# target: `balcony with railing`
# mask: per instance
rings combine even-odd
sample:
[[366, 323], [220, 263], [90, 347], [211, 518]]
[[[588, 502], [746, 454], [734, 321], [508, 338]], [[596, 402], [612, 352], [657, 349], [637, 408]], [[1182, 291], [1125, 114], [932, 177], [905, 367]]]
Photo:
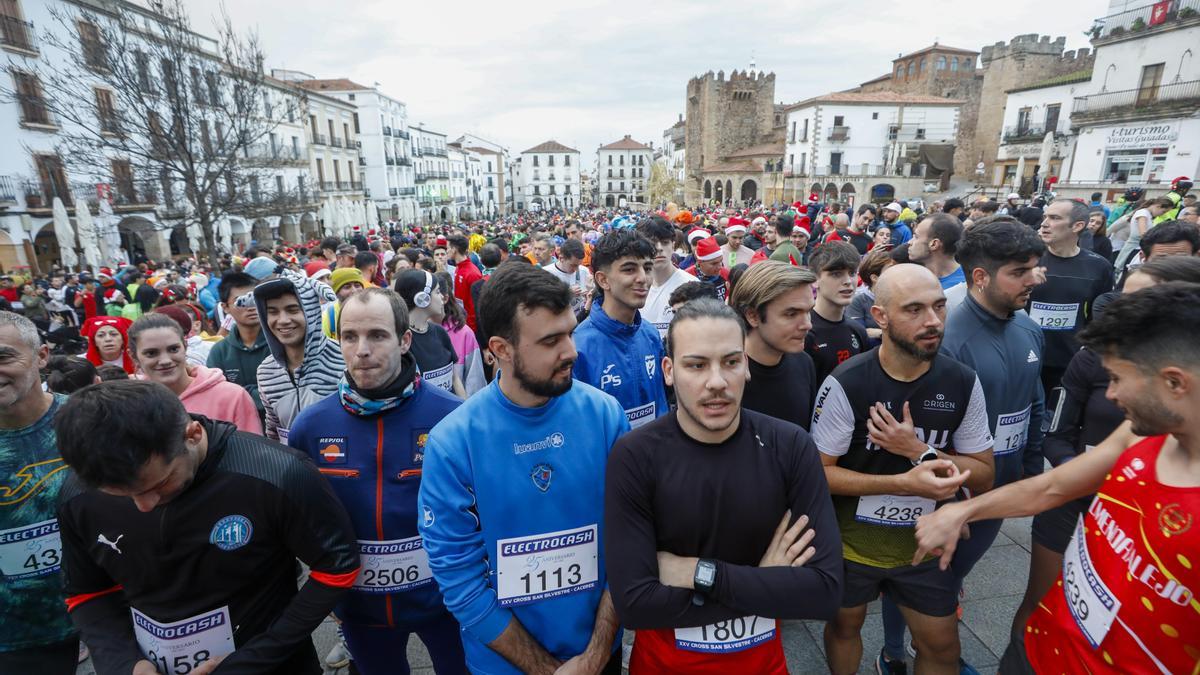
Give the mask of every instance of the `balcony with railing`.
[[1130, 121], [1178, 112], [1190, 115], [1200, 103], [1200, 80], [1190, 80], [1120, 91], [1104, 92], [1075, 98], [1074, 107], [1071, 117], [1071, 124], [1075, 125], [1112, 120]]
[[402, 187], [398, 188], [399, 196], [416, 196], [416, 187]]
[[414, 177], [415, 182], [421, 183], [425, 182], [430, 179], [431, 175], [429, 174], [417, 172]]
[[834, 141], [844, 141], [849, 140], [850, 126], [832, 126], [827, 136], [827, 140]]
[[410, 140], [411, 136], [409, 132], [405, 130], [398, 129], [394, 131], [394, 135], [404, 140]]
[[388, 126], [382, 126], [382, 132], [384, 136], [392, 136], [393, 132], [392, 127]]
[[31, 53], [37, 53], [37, 46], [34, 25], [30, 22], [9, 16], [0, 16], [0, 47]]
[[445, 179], [449, 178], [449, 172], [445, 171], [436, 171], [429, 174], [432, 178]]
[[307, 157], [299, 148], [287, 146], [272, 146], [268, 143], [258, 143], [246, 147], [245, 152], [246, 158], [257, 162], [291, 164], [303, 165], [307, 163]]
[[397, 157], [397, 164], [400, 166], [405, 166], [412, 167], [412, 160], [405, 156]]
[[389, 188], [388, 191], [389, 196], [393, 197], [398, 196], [398, 188]]
[[17, 200], [17, 181], [12, 176], [4, 175], [0, 177], [0, 204], [9, 203], [15, 203]]
[[397, 166], [397, 161], [395, 157], [389, 155], [385, 156], [385, 165], [392, 166]]
[[1200, 0], [1169, 0], [1165, 2], [1151, 3], [1101, 18], [1096, 20], [1090, 32], [1094, 44], [1098, 45], [1112, 40], [1125, 39], [1193, 25], [1200, 24]]
[[327, 193], [334, 192], [357, 191], [362, 189], [362, 183], [358, 181], [343, 180], [337, 181], [323, 181], [319, 183], [321, 191]]
[[1048, 128], [1044, 125], [1019, 124], [1004, 127], [1002, 135], [1003, 142], [1007, 143], [1028, 142], [1034, 141], [1041, 142], [1048, 131], [1052, 131], [1057, 137], [1066, 135], [1069, 131], [1069, 121], [1061, 118], [1055, 125]]
[[333, 147], [340, 148], [345, 147], [343, 139], [339, 137], [333, 136], [330, 140], [330, 145]]
[[311, 136], [311, 143], [315, 145], [329, 145], [328, 139], [326, 135], [321, 133], [312, 133]]

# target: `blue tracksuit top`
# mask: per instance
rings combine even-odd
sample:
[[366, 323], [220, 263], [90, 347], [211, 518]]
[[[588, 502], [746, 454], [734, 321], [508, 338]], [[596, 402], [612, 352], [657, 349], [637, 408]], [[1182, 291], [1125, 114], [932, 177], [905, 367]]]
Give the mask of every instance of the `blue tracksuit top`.
[[[363, 417], [345, 411], [337, 392], [304, 409], [295, 420], [288, 436], [288, 444], [310, 456], [347, 510], [359, 541], [363, 567], [353, 590], [345, 595], [334, 610], [339, 619], [353, 624], [395, 627], [409, 632], [446, 613], [440, 591], [415, 552], [401, 557], [379, 558], [372, 564], [370, 553], [420, 549], [417, 521], [417, 501], [428, 434], [433, 426], [463, 403], [438, 387], [418, 385], [414, 394], [398, 407], [379, 415]], [[362, 542], [398, 542], [386, 546]], [[401, 544], [396, 540], [413, 540]]]
[[654, 326], [644, 321], [638, 311], [633, 324], [625, 324], [609, 317], [602, 309], [601, 301], [597, 299], [593, 303], [590, 314], [577, 328], [573, 336], [578, 353], [573, 376], [616, 398], [623, 409], [632, 428], [637, 428], [669, 412], [661, 365], [665, 352], [662, 340]]
[[590, 386], [576, 380], [568, 392], [537, 408], [524, 408], [509, 401], [496, 381], [474, 395], [432, 429], [427, 445], [419, 501], [422, 534], [432, 569], [448, 608], [460, 623], [468, 666], [472, 673], [490, 675], [519, 673], [508, 661], [488, 647], [514, 618], [554, 657], [565, 660], [583, 652], [589, 643], [600, 598], [607, 587], [603, 543], [604, 480], [607, 457], [613, 443], [630, 428], [617, 402]]
[[964, 301], [948, 314], [941, 351], [975, 370], [984, 392], [990, 427], [994, 438], [995, 477], [994, 486], [999, 487], [1022, 478], [1022, 462], [1027, 451], [1041, 464], [1042, 424], [1044, 398], [1040, 377], [1043, 342], [1042, 330], [1025, 312], [1018, 312], [1004, 320], [988, 312], [969, 293]]

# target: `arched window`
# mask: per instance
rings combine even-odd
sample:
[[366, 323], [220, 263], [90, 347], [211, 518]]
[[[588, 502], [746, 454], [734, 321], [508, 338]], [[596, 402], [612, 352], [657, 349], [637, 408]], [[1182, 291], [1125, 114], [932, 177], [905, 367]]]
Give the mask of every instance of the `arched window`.
[[912, 77], [915, 73], [916, 62], [909, 62], [908, 64], [907, 73], [908, 77]]
[[962, 68], [965, 70], [972, 68], [972, 59], [968, 58], [965, 58], [962, 63]]
[[939, 56], [936, 62], [935, 69], [938, 71], [942, 71], [946, 69], [947, 63], [945, 56]]
[[953, 72], [957, 72], [959, 69], [959, 61], [958, 57], [952, 57], [950, 65], [950, 70]]
[[926, 58], [922, 57], [919, 59], [918, 66], [918, 71], [919, 73], [923, 73], [925, 68], [925, 59]]
[[903, 76], [905, 71], [904, 70], [904, 64], [899, 64], [896, 69], [896, 77], [897, 79]]

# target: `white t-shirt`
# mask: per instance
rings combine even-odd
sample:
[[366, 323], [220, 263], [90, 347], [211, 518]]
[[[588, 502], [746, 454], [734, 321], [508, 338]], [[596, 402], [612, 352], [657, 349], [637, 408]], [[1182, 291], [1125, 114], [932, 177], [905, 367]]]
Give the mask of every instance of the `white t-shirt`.
[[683, 284], [698, 280], [695, 276], [676, 268], [672, 274], [662, 286], [651, 286], [645, 306], [640, 310], [643, 320], [652, 323], [658, 330], [660, 337], [665, 338], [674, 312], [668, 301], [673, 291]]
[[571, 287], [578, 286], [581, 290], [581, 294], [573, 296], [571, 308], [577, 315], [582, 310], [587, 299], [587, 295], [592, 289], [592, 279], [590, 271], [582, 265], [578, 266], [575, 272], [571, 273], [566, 272], [559, 268], [556, 262], [542, 267]]

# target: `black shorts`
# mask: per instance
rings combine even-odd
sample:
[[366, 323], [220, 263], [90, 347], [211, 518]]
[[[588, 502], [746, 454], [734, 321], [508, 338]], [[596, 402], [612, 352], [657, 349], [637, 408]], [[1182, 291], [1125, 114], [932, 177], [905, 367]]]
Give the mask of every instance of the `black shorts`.
[[865, 605], [874, 600], [882, 593], [886, 593], [895, 603], [928, 616], [941, 617], [955, 614], [958, 602], [958, 583], [952, 569], [939, 570], [937, 558], [914, 566], [908, 565], [892, 568], [881, 568], [844, 560], [844, 586], [842, 607], [847, 608]]
[[1034, 516], [1032, 526], [1032, 541], [1058, 554], [1064, 554], [1080, 516], [1087, 510], [1093, 499], [1093, 495], [1083, 498], [1073, 500]]

